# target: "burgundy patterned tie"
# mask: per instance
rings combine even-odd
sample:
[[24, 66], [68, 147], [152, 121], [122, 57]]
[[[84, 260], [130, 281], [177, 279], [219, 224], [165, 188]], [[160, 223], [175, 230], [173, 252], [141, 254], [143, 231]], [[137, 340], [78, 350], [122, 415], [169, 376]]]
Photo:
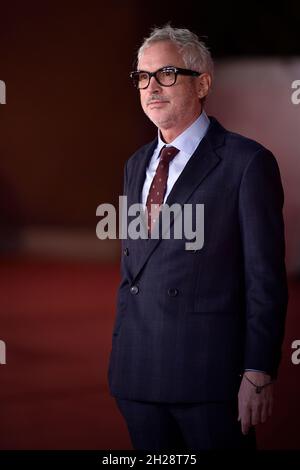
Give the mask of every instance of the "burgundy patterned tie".
[[152, 181], [147, 199], [146, 205], [148, 213], [148, 232], [152, 231], [157, 218], [159, 214], [160, 207], [163, 202], [167, 186], [167, 182], [169, 169], [169, 163], [175, 156], [179, 151], [177, 148], [171, 146], [169, 147], [163, 147], [160, 154], [160, 160], [154, 177]]

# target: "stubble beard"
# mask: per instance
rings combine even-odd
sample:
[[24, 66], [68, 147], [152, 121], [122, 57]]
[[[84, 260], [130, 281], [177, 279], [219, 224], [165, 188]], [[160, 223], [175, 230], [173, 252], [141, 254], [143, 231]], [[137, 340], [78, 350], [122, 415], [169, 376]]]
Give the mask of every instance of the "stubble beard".
[[160, 129], [164, 130], [165, 129], [169, 129], [174, 126], [175, 122], [174, 117], [171, 113], [166, 114], [168, 115], [158, 117], [152, 116], [151, 117], [151, 113], [146, 113], [148, 117], [155, 125], [157, 127]]

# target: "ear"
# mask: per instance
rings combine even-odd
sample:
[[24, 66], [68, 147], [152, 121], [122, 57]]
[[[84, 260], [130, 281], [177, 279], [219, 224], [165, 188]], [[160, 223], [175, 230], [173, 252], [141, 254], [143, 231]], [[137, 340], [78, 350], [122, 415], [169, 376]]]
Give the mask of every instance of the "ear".
[[197, 79], [197, 92], [200, 100], [207, 96], [211, 87], [212, 82], [212, 78], [210, 74], [205, 72], [204, 71]]

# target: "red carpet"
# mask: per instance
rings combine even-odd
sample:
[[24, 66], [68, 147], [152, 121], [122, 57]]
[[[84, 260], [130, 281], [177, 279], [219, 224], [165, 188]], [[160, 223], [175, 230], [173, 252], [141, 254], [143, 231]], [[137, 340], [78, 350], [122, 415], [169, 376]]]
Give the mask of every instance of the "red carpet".
[[[114, 315], [115, 297], [119, 279], [119, 266], [80, 263], [9, 261], [2, 261], [0, 271], [0, 339], [6, 341], [7, 365], [0, 365], [0, 418], [1, 426], [0, 449], [131, 449], [125, 424], [108, 392], [106, 374]], [[300, 377], [300, 367], [291, 363], [291, 344], [294, 339], [300, 339], [300, 323], [298, 314], [300, 306], [300, 283], [290, 281], [290, 298], [289, 313], [280, 378], [277, 388], [277, 398], [274, 416], [268, 423], [258, 428], [258, 441], [261, 448], [300, 448], [298, 425], [300, 417], [299, 393]]]

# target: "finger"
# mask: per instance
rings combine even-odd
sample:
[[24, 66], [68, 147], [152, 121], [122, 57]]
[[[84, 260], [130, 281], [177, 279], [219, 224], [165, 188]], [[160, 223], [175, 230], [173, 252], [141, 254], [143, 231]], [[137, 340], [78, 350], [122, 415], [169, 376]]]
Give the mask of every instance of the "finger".
[[241, 414], [240, 407], [238, 404], [238, 416], [237, 420], [240, 421], [241, 419]]
[[251, 425], [251, 410], [248, 406], [247, 408], [245, 408], [243, 413], [241, 415], [241, 426], [242, 432], [243, 434], [247, 434]]
[[242, 419], [241, 426], [242, 432], [244, 435], [248, 434], [250, 427], [251, 426], [250, 419], [248, 420], [243, 421]]
[[260, 423], [261, 415], [262, 405], [260, 404], [256, 404], [258, 405], [253, 406], [251, 413], [251, 423], [254, 427], [255, 426]]

